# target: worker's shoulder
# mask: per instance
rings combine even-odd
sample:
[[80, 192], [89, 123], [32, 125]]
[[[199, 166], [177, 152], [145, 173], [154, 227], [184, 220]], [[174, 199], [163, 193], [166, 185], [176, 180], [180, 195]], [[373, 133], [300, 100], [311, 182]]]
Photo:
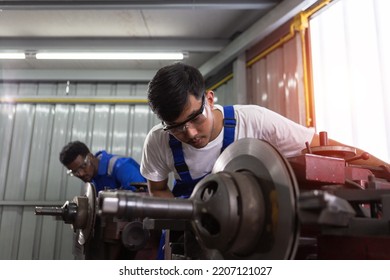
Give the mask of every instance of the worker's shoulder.
[[267, 108], [252, 104], [245, 105], [237, 104], [238, 105], [234, 105], [234, 111], [237, 116], [241, 116], [245, 117], [247, 116], [263, 114], [267, 114], [269, 111]]
[[167, 142], [169, 138], [169, 133], [163, 130], [162, 124], [157, 124], [149, 131], [145, 139], [145, 144], [152, 143], [156, 144], [157, 143], [161, 144]]

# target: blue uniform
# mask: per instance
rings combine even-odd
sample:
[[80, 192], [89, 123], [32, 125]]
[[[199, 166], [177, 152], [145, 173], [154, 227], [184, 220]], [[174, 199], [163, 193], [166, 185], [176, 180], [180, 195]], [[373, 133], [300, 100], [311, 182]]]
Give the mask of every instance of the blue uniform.
[[140, 170], [140, 165], [133, 159], [129, 157], [125, 157], [109, 154], [105, 151], [100, 151], [94, 155], [99, 159], [98, 174], [93, 177], [91, 181], [94, 185], [97, 193], [105, 189], [122, 189], [134, 191], [137, 189], [132, 183], [146, 183], [146, 179], [141, 175]]

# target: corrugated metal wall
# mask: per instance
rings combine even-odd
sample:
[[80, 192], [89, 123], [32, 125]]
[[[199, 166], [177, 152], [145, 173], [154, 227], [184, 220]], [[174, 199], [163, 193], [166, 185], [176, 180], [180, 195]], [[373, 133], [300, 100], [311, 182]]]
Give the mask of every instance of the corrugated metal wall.
[[305, 95], [304, 94], [301, 47], [300, 37], [296, 35], [293, 39], [287, 42], [281, 47], [276, 49], [266, 56], [253, 64], [247, 71], [248, 79], [248, 84], [247, 86], [249, 98], [252, 104], [257, 104], [274, 111], [302, 125], [306, 125]]
[[[300, 38], [296, 35], [294, 38], [287, 42], [281, 47], [277, 48], [266, 56], [253, 64], [247, 68], [247, 91], [249, 103], [260, 105], [276, 112], [302, 125], [306, 125], [306, 114], [304, 84], [303, 80], [302, 51]], [[237, 104], [237, 97], [233, 90], [233, 78], [213, 91], [218, 99], [217, 103], [222, 105]], [[252, 53], [257, 50], [251, 50]]]
[[[143, 143], [147, 133], [157, 120], [146, 103], [146, 84], [81, 83], [68, 85], [63, 83], [2, 83], [0, 87], [0, 96], [30, 97], [29, 103], [0, 103], [0, 259], [73, 259], [72, 250], [72, 231], [70, 226], [51, 217], [34, 216], [34, 205], [60, 205], [80, 193], [82, 184], [80, 180], [66, 176], [65, 169], [59, 161], [59, 153], [63, 146], [71, 140], [77, 139], [85, 142], [93, 152], [103, 149], [113, 153], [131, 156], [140, 162]], [[145, 103], [125, 104], [110, 102], [95, 102], [101, 98], [120, 97], [128, 99], [134, 96], [144, 98]], [[93, 98], [91, 103], [55, 102], [60, 97], [74, 97]], [[37, 104], [32, 100], [44, 96], [50, 98]], [[52, 97], [52, 102], [46, 102]]]
[[230, 105], [237, 104], [237, 99], [236, 94], [233, 93], [233, 80], [231, 80], [226, 83], [222, 85], [215, 90], [214, 91], [216, 99], [217, 100], [216, 103], [220, 105]]

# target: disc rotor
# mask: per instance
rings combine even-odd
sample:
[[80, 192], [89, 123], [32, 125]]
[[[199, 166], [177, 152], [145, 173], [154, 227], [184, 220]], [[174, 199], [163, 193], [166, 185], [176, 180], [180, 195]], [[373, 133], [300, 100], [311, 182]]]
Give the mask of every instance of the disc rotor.
[[80, 245], [84, 245], [89, 239], [92, 235], [93, 229], [94, 229], [96, 213], [96, 191], [93, 185], [87, 182], [84, 186], [84, 197], [86, 197], [88, 201], [88, 203], [84, 206], [87, 208], [82, 210], [86, 212], [86, 218], [85, 227], [82, 228], [77, 230], [77, 240]]
[[265, 211], [264, 232], [258, 237], [255, 253], [250, 256], [251, 259], [293, 259], [298, 245], [299, 233], [299, 226], [297, 206], [299, 190], [295, 175], [289, 163], [277, 149], [268, 142], [256, 139], [248, 139], [241, 139], [231, 144], [220, 156], [216, 162], [212, 171], [215, 174], [222, 171], [233, 172], [249, 172], [255, 175], [258, 180], [258, 185], [253, 187], [260, 187], [264, 195]]

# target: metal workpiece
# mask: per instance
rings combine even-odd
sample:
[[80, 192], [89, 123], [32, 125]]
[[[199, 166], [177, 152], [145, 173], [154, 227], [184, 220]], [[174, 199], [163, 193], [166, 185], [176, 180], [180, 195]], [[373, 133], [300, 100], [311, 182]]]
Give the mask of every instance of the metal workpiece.
[[[249, 257], [255, 252], [256, 244], [264, 229], [265, 217], [265, 205], [262, 192], [258, 186], [258, 182], [255, 176], [248, 172], [238, 173], [221, 172], [207, 176], [197, 184], [192, 195], [189, 199], [175, 199], [148, 197], [124, 191], [110, 191], [100, 192], [98, 197], [99, 213], [103, 215], [112, 215], [121, 219], [143, 218], [171, 220], [187, 220], [191, 225], [199, 241], [205, 248], [218, 250], [226, 258]], [[167, 223], [168, 229], [175, 228], [175, 224]]]
[[58, 220], [63, 220], [67, 224], [71, 224], [72, 228], [76, 233], [76, 238], [79, 244], [82, 245], [90, 238], [94, 226], [96, 215], [96, 192], [94, 187], [91, 184], [87, 183], [84, 186], [84, 195], [74, 197], [72, 201], [66, 201], [62, 207], [47, 207], [35, 206], [35, 215], [54, 216]]
[[[35, 207], [35, 215], [43, 215], [54, 216], [58, 216], [63, 217], [64, 215], [67, 211], [66, 209], [68, 208], [67, 205], [69, 202], [67, 201], [63, 206], [59, 207], [54, 207], [56, 206], [50, 207], [45, 207], [39, 206]], [[75, 206], [75, 211], [77, 211], [77, 209]], [[65, 219], [64, 220], [65, 222]]]
[[74, 217], [77, 212], [77, 205], [74, 203], [69, 203], [69, 201], [67, 201], [61, 206], [54, 206], [50, 207], [46, 206], [36, 206], [35, 209], [35, 215], [51, 216], [58, 217], [63, 220], [64, 220], [65, 223], [69, 223], [69, 221], [73, 221]]
[[61, 207], [38, 207], [40, 206], [35, 207], [35, 215], [54, 216], [58, 220], [63, 220], [67, 224], [71, 224], [74, 230], [78, 229], [82, 229], [87, 226], [88, 216], [88, 198], [79, 196], [70, 201], [66, 201]]
[[201, 246], [207, 250], [217, 250], [224, 259], [288, 259], [293, 258], [298, 242], [298, 234], [299, 230], [297, 204], [298, 191], [296, 182], [291, 168], [288, 163], [276, 149], [266, 142], [252, 139], [244, 139], [237, 141], [237, 145], [230, 145], [218, 159], [212, 173], [204, 178], [196, 185], [190, 199], [172, 199], [140, 196], [131, 192], [119, 191], [107, 191], [99, 193], [98, 206], [100, 215], [112, 215], [121, 219], [140, 218], [178, 220], [188, 220]]
[[195, 206], [195, 216], [192, 223], [196, 234], [206, 248], [217, 249], [226, 259], [247, 258], [257, 258], [256, 249], [265, 226], [266, 217], [265, 204], [263, 194], [259, 187], [259, 183], [254, 175], [248, 172], [238, 173], [226, 172], [222, 171], [215, 174], [211, 174], [198, 183], [194, 190], [193, 194], [190, 198], [193, 202]]
[[112, 215], [121, 219], [143, 218], [166, 219], [191, 219], [193, 216], [194, 207], [191, 201], [183, 199], [177, 199], [159, 198], [141, 195], [132, 192], [122, 191], [103, 191], [98, 194], [99, 215]]
[[[265, 141], [247, 138], [238, 140], [225, 149], [216, 162], [212, 172], [217, 173], [222, 171], [227, 172], [245, 174], [250, 174], [257, 180], [251, 184], [244, 185], [240, 180], [236, 183], [240, 190], [240, 194], [250, 191], [254, 192], [261, 190], [263, 198], [255, 195], [250, 200], [247, 196], [243, 202], [244, 205], [253, 204], [262, 204], [264, 211], [261, 215], [264, 215], [263, 227], [263, 231], [257, 235], [256, 239], [251, 241], [255, 251], [251, 256], [255, 259], [293, 259], [297, 249], [299, 238], [298, 200], [299, 194], [298, 184], [292, 168], [280, 152], [272, 145]], [[259, 211], [253, 211], [244, 212], [246, 220], [249, 216], [255, 215], [259, 215]], [[250, 235], [251, 229], [246, 231], [246, 235]]]
[[[67, 224], [73, 224], [78, 218], [78, 208], [79, 208], [77, 203], [73, 202], [66, 201], [61, 207], [41, 207], [39, 206], [35, 207], [35, 215], [49, 216], [53, 216], [58, 220], [62, 220]], [[83, 199], [81, 199], [81, 204], [83, 204]], [[81, 224], [84, 224], [84, 221], [82, 221]], [[84, 218], [81, 219], [84, 220]]]

